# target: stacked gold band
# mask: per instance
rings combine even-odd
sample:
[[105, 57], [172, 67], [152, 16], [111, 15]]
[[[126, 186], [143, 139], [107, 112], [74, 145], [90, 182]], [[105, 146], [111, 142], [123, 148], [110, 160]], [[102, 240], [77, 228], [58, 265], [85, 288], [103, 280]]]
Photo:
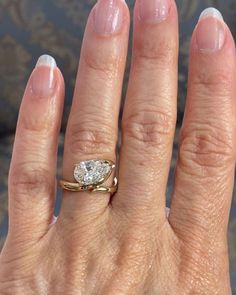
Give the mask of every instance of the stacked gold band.
[[117, 190], [117, 186], [118, 182], [117, 178], [114, 178], [114, 181], [112, 186], [111, 187], [99, 186], [82, 186], [77, 183], [73, 183], [61, 180], [60, 182], [59, 180], [59, 186], [63, 189], [68, 191], [77, 192], [82, 192], [87, 191], [92, 192], [111, 193], [115, 193]]

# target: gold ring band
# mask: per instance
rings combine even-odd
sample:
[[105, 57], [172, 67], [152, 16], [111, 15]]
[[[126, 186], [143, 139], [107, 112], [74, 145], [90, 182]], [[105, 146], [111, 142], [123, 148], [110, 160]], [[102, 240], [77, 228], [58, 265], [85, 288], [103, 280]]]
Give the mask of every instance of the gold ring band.
[[87, 191], [91, 192], [110, 193], [114, 194], [117, 190], [118, 182], [117, 178], [114, 178], [113, 183], [111, 187], [105, 186], [104, 184], [108, 179], [111, 175], [115, 168], [114, 162], [107, 160], [100, 160], [94, 159], [96, 160], [88, 160], [80, 162], [77, 164], [75, 164], [74, 173], [74, 177], [76, 181], [75, 183], [62, 180], [59, 181], [59, 186], [63, 189], [68, 191], [77, 192], [82, 192]]
[[68, 191], [77, 192], [82, 192], [87, 191], [92, 192], [111, 193], [115, 193], [117, 190], [117, 186], [118, 182], [117, 178], [114, 178], [114, 181], [112, 186], [111, 187], [99, 186], [82, 186], [77, 183], [73, 183], [61, 180], [60, 182], [59, 180], [59, 186], [63, 189]]

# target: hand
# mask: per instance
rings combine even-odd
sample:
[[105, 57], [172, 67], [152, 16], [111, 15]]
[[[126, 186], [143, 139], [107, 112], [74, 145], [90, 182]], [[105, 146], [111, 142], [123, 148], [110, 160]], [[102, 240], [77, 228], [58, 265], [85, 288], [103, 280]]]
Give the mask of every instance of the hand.
[[[137, 0], [134, 16], [134, 36], [132, 65], [122, 123], [122, 142], [118, 173], [119, 185], [117, 193], [111, 198], [110, 194], [64, 191], [61, 210], [58, 219], [52, 223], [54, 209], [57, 142], [63, 106], [64, 90], [63, 78], [53, 58], [46, 56], [41, 57], [29, 80], [21, 105], [9, 178], [9, 234], [0, 258], [0, 295], [56, 294], [137, 295], [231, 294], [229, 278], [227, 241], [226, 236], [234, 177], [236, 132], [236, 120], [235, 84], [236, 70], [235, 46], [231, 33], [218, 12], [214, 9], [206, 10], [201, 17], [192, 37], [190, 59], [188, 92], [185, 116], [181, 133], [177, 166], [170, 213], [166, 215], [165, 198], [176, 120], [178, 45], [178, 27], [177, 10], [174, 1]], [[90, 14], [85, 34], [72, 107], [66, 134], [63, 169], [63, 179], [74, 183], [73, 172], [74, 164], [87, 159], [108, 159], [115, 162], [120, 100], [129, 34], [129, 11], [123, 0], [108, 1], [100, 0]]]

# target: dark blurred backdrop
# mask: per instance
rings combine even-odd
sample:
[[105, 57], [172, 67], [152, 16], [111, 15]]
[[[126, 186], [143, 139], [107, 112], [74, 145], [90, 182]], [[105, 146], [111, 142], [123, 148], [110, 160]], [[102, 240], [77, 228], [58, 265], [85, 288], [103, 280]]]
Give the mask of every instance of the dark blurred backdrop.
[[[63, 134], [72, 98], [82, 39], [87, 17], [96, 0], [0, 0], [0, 120], [0, 249], [3, 244], [7, 231], [8, 220], [7, 215], [7, 176], [19, 106], [26, 82], [37, 59], [42, 53], [48, 53], [55, 57], [57, 62], [63, 73], [66, 81], [66, 95], [65, 110], [59, 148], [58, 174], [60, 174], [61, 161], [63, 148]], [[219, 9], [236, 37], [236, 0], [177, 0], [179, 10], [180, 28], [179, 88], [178, 105], [178, 126], [174, 146], [173, 160], [171, 165], [170, 184], [173, 177], [173, 172], [177, 154], [178, 131], [183, 116], [187, 81], [188, 51], [191, 34], [201, 11], [206, 7], [213, 6]], [[233, 292], [236, 295], [236, 194], [234, 197], [230, 221], [229, 234], [231, 273]], [[129, 52], [125, 82], [126, 87], [130, 60], [130, 50]], [[127, 0], [131, 10], [134, 4], [134, 0]], [[57, 211], [60, 205], [60, 196], [58, 192]], [[168, 199], [171, 191], [171, 184], [168, 188]]]

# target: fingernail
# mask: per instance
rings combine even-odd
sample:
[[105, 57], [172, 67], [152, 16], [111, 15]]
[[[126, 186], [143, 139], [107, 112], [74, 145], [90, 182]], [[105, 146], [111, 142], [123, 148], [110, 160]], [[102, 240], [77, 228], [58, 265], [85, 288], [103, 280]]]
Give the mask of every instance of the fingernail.
[[225, 27], [222, 15], [221, 14], [217, 9], [213, 8], [208, 8], [201, 13], [198, 24], [196, 30], [196, 40], [198, 47], [199, 50], [209, 52], [213, 52], [221, 50], [225, 42]]
[[144, 20], [144, 21], [152, 23], [158, 23], [163, 21], [168, 18], [171, 2], [170, 0], [139, 0], [139, 9], [140, 19]]
[[95, 31], [99, 34], [106, 35], [114, 34], [119, 32], [122, 26], [123, 20], [123, 4], [124, 0], [98, 0], [97, 5], [95, 9], [94, 22]]
[[35, 96], [42, 98], [50, 96], [54, 91], [56, 86], [56, 83], [54, 75], [54, 69], [57, 67], [56, 62], [54, 58], [48, 55], [42, 55], [38, 60], [35, 68], [32, 75], [32, 90]]

